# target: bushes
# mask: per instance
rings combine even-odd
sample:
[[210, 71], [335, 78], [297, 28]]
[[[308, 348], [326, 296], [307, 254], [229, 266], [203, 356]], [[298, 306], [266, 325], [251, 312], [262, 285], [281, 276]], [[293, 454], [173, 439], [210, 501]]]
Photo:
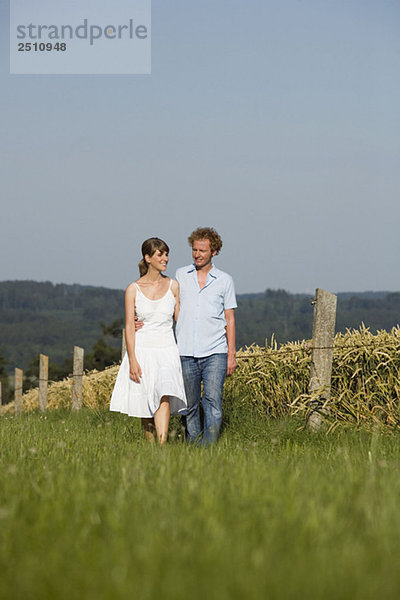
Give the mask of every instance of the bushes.
[[[325, 418], [332, 429], [342, 423], [371, 428], [378, 425], [396, 429], [400, 427], [400, 328], [396, 327], [389, 332], [383, 330], [374, 335], [365, 326], [359, 329], [336, 335], [334, 348], [331, 395], [328, 413]], [[230, 396], [236, 397], [238, 402], [249, 404], [260, 413], [278, 417], [297, 414], [306, 417], [313, 405], [315, 397], [308, 394], [307, 389], [309, 378], [311, 356], [310, 345], [303, 341], [284, 345], [278, 351], [272, 342], [272, 347], [261, 348], [256, 345], [238, 353], [239, 367], [234, 377], [227, 380], [225, 392]]]
[[[327, 420], [332, 429], [343, 423], [370, 428], [377, 425], [394, 429], [400, 429], [400, 327], [394, 328], [389, 332], [383, 330], [374, 335], [365, 327], [342, 334], [336, 334], [333, 361], [331, 400]], [[239, 351], [237, 355], [239, 366], [233, 376], [227, 378], [225, 385], [225, 402], [227, 409], [242, 407], [256, 414], [275, 418], [297, 415], [304, 419], [309, 412], [314, 398], [307, 393], [311, 356], [310, 343], [305, 341], [288, 343], [278, 349], [276, 343], [271, 339], [271, 345], [263, 348], [253, 345]], [[83, 379], [83, 404], [93, 408], [107, 408], [119, 366], [113, 366], [101, 372], [93, 371], [86, 374]], [[49, 385], [48, 397], [49, 409], [70, 406], [72, 388], [72, 378]], [[24, 395], [25, 410], [34, 410], [38, 404], [38, 390], [34, 389]], [[13, 411], [13, 403], [2, 408], [6, 412]]]

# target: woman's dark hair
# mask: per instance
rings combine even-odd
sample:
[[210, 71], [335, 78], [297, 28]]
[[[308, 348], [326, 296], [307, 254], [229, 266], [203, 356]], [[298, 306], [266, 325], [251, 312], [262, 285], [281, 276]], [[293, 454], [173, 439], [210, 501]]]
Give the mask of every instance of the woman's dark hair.
[[169, 251], [169, 246], [161, 239], [156, 237], [152, 237], [144, 241], [141, 248], [143, 258], [139, 263], [139, 270], [140, 276], [144, 276], [148, 270], [148, 264], [145, 259], [145, 255], [152, 257], [157, 250], [163, 253], [166, 252], [168, 255]]

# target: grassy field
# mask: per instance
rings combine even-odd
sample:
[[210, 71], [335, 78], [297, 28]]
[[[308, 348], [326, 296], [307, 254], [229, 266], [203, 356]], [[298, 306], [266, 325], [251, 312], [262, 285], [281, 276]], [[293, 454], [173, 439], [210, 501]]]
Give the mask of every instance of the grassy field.
[[4, 415], [0, 420], [0, 598], [17, 600], [56, 599], [196, 599], [218, 600], [231, 599], [397, 599], [400, 595], [398, 564], [400, 548], [400, 434], [367, 433], [344, 428], [329, 434], [303, 431], [296, 420], [273, 420], [230, 406], [220, 441], [215, 447], [205, 449], [185, 446], [177, 423], [173, 423], [171, 442], [163, 448], [143, 442], [137, 421], [102, 410], [85, 409], [78, 413], [57, 409], [43, 415], [33, 412], [18, 416]]

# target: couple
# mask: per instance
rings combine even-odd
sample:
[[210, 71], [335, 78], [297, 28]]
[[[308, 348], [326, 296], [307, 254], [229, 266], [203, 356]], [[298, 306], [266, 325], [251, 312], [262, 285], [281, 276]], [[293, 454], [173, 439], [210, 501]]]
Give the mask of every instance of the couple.
[[[143, 258], [139, 264], [140, 278], [126, 288], [125, 300], [127, 352], [123, 358], [111, 399], [110, 410], [141, 418], [146, 437], [153, 438], [154, 425], [160, 445], [166, 443], [171, 413], [184, 415], [186, 438], [188, 442], [198, 442], [207, 445], [216, 441], [222, 421], [222, 396], [225, 377], [233, 373], [236, 367], [235, 332], [234, 310], [237, 306], [232, 278], [212, 265], [212, 259], [222, 249], [222, 240], [214, 228], [198, 228], [187, 238], [192, 249], [193, 264], [177, 269], [175, 281], [163, 275], [167, 268], [169, 249], [166, 243], [158, 238], [150, 238], [141, 245]], [[204, 412], [204, 430], [202, 435], [200, 416], [200, 402]], [[176, 344], [172, 327], [172, 317], [176, 320]]]

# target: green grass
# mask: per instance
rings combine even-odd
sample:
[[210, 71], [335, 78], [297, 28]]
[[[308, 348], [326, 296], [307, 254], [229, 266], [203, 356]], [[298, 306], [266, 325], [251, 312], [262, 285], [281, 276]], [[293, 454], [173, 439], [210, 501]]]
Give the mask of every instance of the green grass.
[[329, 435], [311, 434], [298, 428], [296, 421], [272, 421], [256, 419], [251, 413], [235, 413], [232, 407], [227, 411], [227, 423], [217, 446], [205, 449], [185, 446], [178, 436], [164, 449], [143, 442], [137, 420], [99, 411], [52, 411], [43, 416], [37, 413], [0, 418], [0, 598], [17, 600], [56, 599], [205, 599], [210, 600], [267, 598], [298, 599], [397, 599], [400, 594], [398, 563], [400, 544], [400, 434], [384, 435], [346, 430]]

